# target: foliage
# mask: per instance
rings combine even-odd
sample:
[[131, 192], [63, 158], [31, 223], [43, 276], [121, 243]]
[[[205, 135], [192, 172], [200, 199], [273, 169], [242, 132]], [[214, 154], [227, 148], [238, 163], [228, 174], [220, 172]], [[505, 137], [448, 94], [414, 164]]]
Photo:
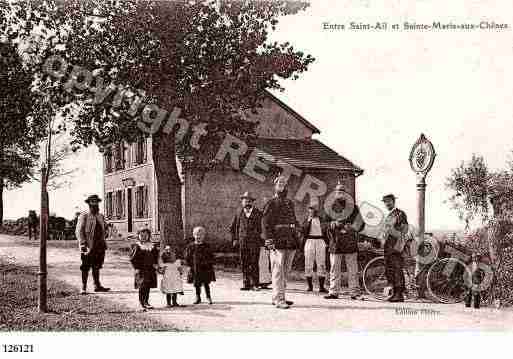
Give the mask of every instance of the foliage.
[[[156, 125], [152, 136], [153, 156], [157, 178], [161, 232], [164, 238], [183, 238], [180, 190], [181, 186], [176, 163], [176, 153], [200, 170], [209, 170], [220, 142], [227, 132], [242, 138], [254, 135], [256, 123], [246, 120], [246, 113], [257, 111], [265, 89], [282, 90], [279, 79], [296, 79], [315, 59], [297, 50], [289, 43], [269, 42], [269, 33], [275, 29], [281, 16], [294, 14], [307, 8], [308, 4], [286, 1], [259, 2], [249, 1], [223, 2], [219, 9], [214, 1], [173, 2], [128, 0], [124, 1], [82, 0], [59, 1], [55, 0], [36, 1], [24, 0], [12, 6], [13, 25], [7, 27], [8, 36], [20, 38], [25, 47], [27, 56], [38, 73], [38, 120], [45, 123], [59, 114], [68, 121], [58, 125], [59, 129], [69, 129], [75, 146], [87, 146], [95, 143], [101, 147], [122, 139], [130, 142], [147, 133], [141, 131], [141, 111], [128, 116], [127, 111], [137, 98], [171, 112], [175, 108], [180, 109], [180, 117], [189, 121], [191, 127], [204, 122], [207, 135], [201, 137], [201, 151], [186, 140], [176, 144], [173, 132], [163, 132], [163, 126]], [[74, 66], [80, 66], [94, 72], [92, 84], [97, 93], [112, 83], [117, 87], [100, 105], [83, 91], [62, 91], [62, 84], [41, 71], [42, 61], [52, 55], [58, 55]], [[126, 99], [115, 109], [111, 101], [118, 89], [123, 89]], [[42, 27], [45, 31], [33, 32], [35, 27]]]
[[446, 186], [452, 193], [449, 199], [453, 209], [457, 210], [460, 218], [465, 222], [468, 228], [469, 224], [474, 218], [479, 217], [484, 221], [487, 217], [488, 211], [487, 201], [489, 172], [485, 161], [483, 157], [474, 154], [469, 162], [463, 162], [459, 167], [452, 170], [450, 175], [447, 179]]

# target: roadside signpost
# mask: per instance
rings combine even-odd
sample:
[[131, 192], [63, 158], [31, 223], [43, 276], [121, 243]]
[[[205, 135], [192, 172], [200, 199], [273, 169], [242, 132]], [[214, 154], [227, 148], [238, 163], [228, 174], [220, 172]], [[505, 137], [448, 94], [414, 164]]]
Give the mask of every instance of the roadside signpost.
[[418, 140], [416, 141], [411, 150], [409, 159], [411, 168], [417, 175], [417, 203], [418, 225], [418, 233], [419, 243], [424, 242], [425, 228], [425, 202], [426, 180], [427, 175], [433, 166], [436, 154], [433, 144], [426, 138], [424, 134], [421, 134]]

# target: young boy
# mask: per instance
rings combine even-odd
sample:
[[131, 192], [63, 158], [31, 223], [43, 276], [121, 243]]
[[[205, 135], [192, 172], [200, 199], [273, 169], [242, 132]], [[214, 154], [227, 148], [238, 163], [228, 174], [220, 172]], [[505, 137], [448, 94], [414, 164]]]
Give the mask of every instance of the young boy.
[[187, 282], [195, 286], [196, 298], [195, 304], [201, 303], [201, 286], [204, 287], [206, 296], [210, 305], [212, 303], [210, 287], [210, 283], [216, 280], [214, 269], [214, 257], [209, 245], [205, 241], [205, 229], [202, 227], [195, 227], [193, 230], [193, 242], [188, 245], [185, 252], [185, 260], [190, 269], [187, 280]]

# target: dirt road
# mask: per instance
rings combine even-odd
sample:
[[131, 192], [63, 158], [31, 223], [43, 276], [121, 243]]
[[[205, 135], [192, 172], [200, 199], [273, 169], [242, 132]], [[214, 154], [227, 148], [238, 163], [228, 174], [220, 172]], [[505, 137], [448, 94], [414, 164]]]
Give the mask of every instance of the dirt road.
[[[465, 309], [462, 304], [449, 305], [414, 302], [395, 304], [371, 300], [353, 301], [348, 298], [329, 301], [324, 299], [317, 293], [305, 293], [303, 283], [295, 282], [289, 284], [288, 298], [296, 303], [288, 310], [277, 309], [270, 304], [271, 298], [271, 291], [249, 292], [240, 292], [241, 276], [237, 274], [226, 273], [217, 271], [217, 281], [212, 287], [214, 304], [192, 305], [193, 297], [193, 286], [186, 285], [185, 296], [180, 296], [179, 301], [187, 306], [183, 308], [173, 309], [164, 308], [165, 297], [156, 289], [151, 292], [150, 302], [158, 308], [146, 314], [161, 321], [174, 324], [178, 328], [200, 331], [330, 331], [342, 330], [365, 331], [370, 330], [387, 331], [436, 330], [513, 330], [513, 311], [483, 308], [479, 310]], [[102, 273], [103, 285], [113, 288], [111, 292], [103, 294], [89, 294], [106, 296], [110, 300], [116, 301], [138, 311], [137, 293], [133, 288], [132, 270], [127, 258], [108, 252]], [[49, 276], [66, 282], [80, 289], [79, 257], [77, 248], [65, 249], [49, 247], [48, 252]], [[0, 235], [0, 255], [22, 264], [36, 266], [38, 262], [38, 247], [28, 245], [25, 238]]]

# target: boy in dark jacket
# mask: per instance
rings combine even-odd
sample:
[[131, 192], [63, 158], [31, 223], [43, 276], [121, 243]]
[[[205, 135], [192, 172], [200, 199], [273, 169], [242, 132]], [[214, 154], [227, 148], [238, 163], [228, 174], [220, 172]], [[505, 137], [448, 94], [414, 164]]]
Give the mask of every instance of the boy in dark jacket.
[[187, 246], [185, 253], [185, 260], [190, 269], [187, 280], [187, 282], [195, 286], [196, 298], [195, 304], [201, 303], [201, 286], [204, 287], [206, 296], [209, 304], [212, 304], [210, 285], [211, 282], [216, 281], [214, 269], [214, 256], [209, 245], [205, 241], [205, 229], [202, 227], [195, 227], [193, 230], [193, 235], [194, 241]]

